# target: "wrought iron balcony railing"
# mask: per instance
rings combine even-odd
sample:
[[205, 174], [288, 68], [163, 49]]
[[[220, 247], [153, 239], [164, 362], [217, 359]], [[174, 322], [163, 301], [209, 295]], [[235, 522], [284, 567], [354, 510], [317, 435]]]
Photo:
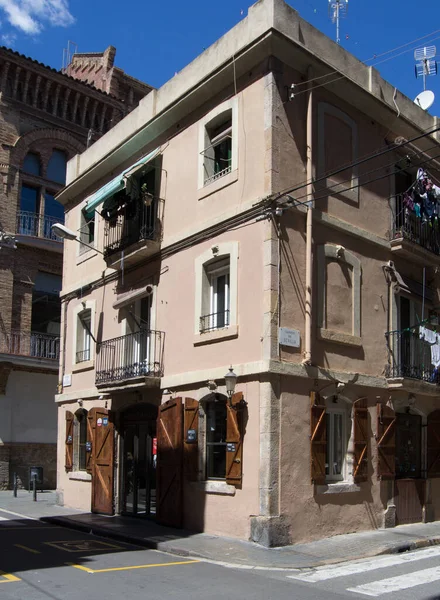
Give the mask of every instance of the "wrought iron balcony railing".
[[52, 225], [59, 222], [63, 223], [64, 219], [53, 217], [39, 215], [41, 214], [25, 211], [19, 211], [17, 215], [17, 233], [23, 235], [48, 239], [61, 242], [62, 240], [52, 232]]
[[42, 359], [48, 359], [56, 361], [59, 359], [60, 344], [60, 340], [59, 336], [33, 332], [29, 333], [25, 333], [21, 331], [12, 331], [6, 334], [0, 333], [0, 353], [30, 357]]
[[137, 332], [104, 341], [97, 345], [96, 368], [96, 384], [111, 383], [141, 377], [161, 377], [163, 373], [163, 358], [164, 332], [142, 329]]
[[138, 242], [157, 239], [158, 229], [158, 208], [160, 200], [152, 196], [148, 196], [147, 205], [140, 199], [125, 206], [125, 208], [113, 219], [106, 221], [105, 228], [104, 254], [108, 256], [125, 249]]
[[89, 361], [90, 359], [90, 349], [91, 348], [80, 351], [77, 351], [76, 354], [76, 362], [77, 364], [82, 362]]
[[229, 326], [230, 320], [230, 310], [225, 310], [220, 312], [208, 314], [200, 317], [200, 332], [202, 333], [218, 329], [224, 328]]
[[398, 239], [402, 238], [420, 246], [438, 255], [440, 254], [440, 228], [437, 221], [432, 222], [416, 215], [415, 212], [404, 206], [403, 194], [395, 196], [396, 208], [396, 214], [393, 222], [392, 235], [392, 239]]
[[440, 370], [432, 365], [431, 345], [419, 336], [418, 328], [401, 331], [396, 331], [385, 333], [386, 337], [388, 349], [388, 364], [386, 370], [386, 376], [390, 378], [407, 378], [416, 379], [432, 383], [440, 383]]

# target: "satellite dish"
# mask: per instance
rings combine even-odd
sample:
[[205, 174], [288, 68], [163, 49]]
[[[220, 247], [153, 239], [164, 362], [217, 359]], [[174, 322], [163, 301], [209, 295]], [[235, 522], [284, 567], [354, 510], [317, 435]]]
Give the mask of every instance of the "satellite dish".
[[434, 102], [435, 98], [435, 96], [433, 92], [429, 90], [426, 90], [417, 95], [417, 96], [414, 101], [414, 103], [424, 110], [426, 111], [427, 110], [431, 107]]

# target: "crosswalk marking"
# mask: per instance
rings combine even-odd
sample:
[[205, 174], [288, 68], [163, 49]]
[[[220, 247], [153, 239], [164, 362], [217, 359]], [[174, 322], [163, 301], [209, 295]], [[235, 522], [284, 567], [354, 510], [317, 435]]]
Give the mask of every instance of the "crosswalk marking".
[[303, 572], [287, 576], [287, 578], [313, 583], [341, 577], [353, 575], [365, 572], [422, 560], [435, 557], [440, 555], [440, 547], [433, 547], [428, 549], [420, 550], [411, 554], [401, 554], [347, 563], [342, 565], [334, 566], [319, 567], [312, 571], [308, 572]]
[[377, 597], [386, 594], [434, 582], [440, 580], [440, 566], [428, 569], [386, 579], [376, 581], [347, 589], [348, 591], [372, 597]]

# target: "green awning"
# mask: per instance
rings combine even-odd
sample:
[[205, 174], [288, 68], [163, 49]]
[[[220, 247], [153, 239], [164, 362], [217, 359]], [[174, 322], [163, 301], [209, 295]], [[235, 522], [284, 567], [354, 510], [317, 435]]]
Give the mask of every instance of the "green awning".
[[93, 216], [95, 209], [103, 203], [107, 199], [126, 187], [126, 183], [129, 177], [136, 173], [142, 165], [144, 165], [154, 159], [160, 153], [160, 148], [157, 148], [132, 165], [106, 184], [91, 196], [88, 200], [84, 210], [87, 216]]

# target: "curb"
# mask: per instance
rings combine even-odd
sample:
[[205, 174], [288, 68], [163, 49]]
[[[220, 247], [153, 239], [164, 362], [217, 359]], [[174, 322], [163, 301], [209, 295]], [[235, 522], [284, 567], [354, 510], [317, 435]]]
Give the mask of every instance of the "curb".
[[77, 522], [67, 518], [54, 516], [40, 517], [40, 521], [97, 536], [122, 542], [128, 544], [169, 553], [188, 558], [196, 558], [212, 564], [216, 564], [224, 567], [248, 570], [287, 571], [310, 569], [331, 564], [337, 564], [349, 561], [366, 559], [389, 554], [397, 554], [424, 548], [431, 546], [440, 545], [440, 536], [429, 538], [421, 538], [411, 541], [401, 543], [385, 548], [379, 549], [371, 554], [365, 554], [337, 559], [323, 559], [314, 561], [312, 555], [309, 565], [285, 567], [254, 565], [239, 562], [233, 563], [212, 559], [195, 551], [190, 551], [167, 541], [162, 542], [149, 538], [142, 538], [110, 530], [104, 527]]

